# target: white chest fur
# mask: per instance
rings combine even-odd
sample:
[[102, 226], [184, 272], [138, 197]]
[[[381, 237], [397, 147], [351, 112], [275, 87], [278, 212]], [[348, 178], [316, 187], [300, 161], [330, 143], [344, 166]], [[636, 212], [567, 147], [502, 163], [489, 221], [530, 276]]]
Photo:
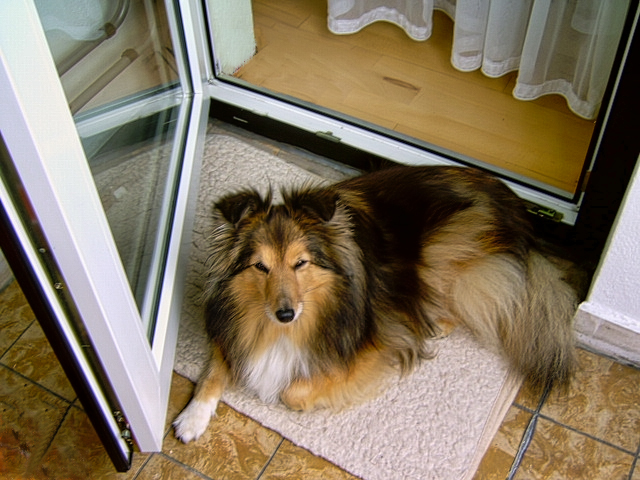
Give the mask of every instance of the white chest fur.
[[256, 392], [263, 402], [272, 403], [278, 400], [280, 394], [291, 382], [295, 378], [299, 376], [309, 377], [309, 367], [306, 353], [297, 348], [286, 337], [281, 337], [275, 344], [268, 349], [259, 357], [247, 363], [244, 370], [244, 379], [247, 387]]

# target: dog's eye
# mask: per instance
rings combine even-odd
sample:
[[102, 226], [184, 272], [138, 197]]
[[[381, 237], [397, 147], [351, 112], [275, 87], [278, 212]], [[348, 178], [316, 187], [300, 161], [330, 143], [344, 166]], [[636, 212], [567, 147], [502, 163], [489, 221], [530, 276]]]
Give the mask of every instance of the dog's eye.
[[309, 262], [308, 260], [300, 259], [296, 264], [294, 268], [296, 269], [296, 270], [301, 268], [308, 264]]
[[265, 273], [269, 273], [269, 269], [262, 263], [260, 262], [258, 262], [253, 265], [258, 271]]

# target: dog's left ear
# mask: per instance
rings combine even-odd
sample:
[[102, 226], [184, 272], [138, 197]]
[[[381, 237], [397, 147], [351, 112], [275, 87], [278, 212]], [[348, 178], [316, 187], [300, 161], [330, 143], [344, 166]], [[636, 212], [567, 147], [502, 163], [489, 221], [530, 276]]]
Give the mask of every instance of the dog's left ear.
[[288, 192], [283, 192], [284, 203], [292, 213], [301, 212], [326, 222], [332, 219], [335, 213], [338, 197], [337, 193], [329, 189], [313, 189], [309, 188], [296, 191]]

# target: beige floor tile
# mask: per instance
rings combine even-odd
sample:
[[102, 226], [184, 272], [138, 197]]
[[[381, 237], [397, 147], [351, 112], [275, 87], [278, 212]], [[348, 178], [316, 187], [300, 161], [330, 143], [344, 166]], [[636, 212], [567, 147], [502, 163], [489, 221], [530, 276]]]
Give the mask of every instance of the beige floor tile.
[[7, 350], [29, 326], [35, 320], [35, 316], [27, 303], [17, 282], [15, 280], [0, 293], [0, 330], [2, 333], [0, 336], [0, 358]]
[[553, 393], [543, 407], [541, 413], [559, 422], [632, 452], [637, 450], [640, 437], [640, 370], [622, 365], [604, 357], [581, 350], [579, 352], [580, 368], [569, 392], [565, 395]]
[[519, 408], [512, 406], [508, 412], [474, 476], [474, 480], [503, 480], [509, 472], [518, 449], [524, 432], [531, 418], [531, 414]]
[[0, 478], [29, 478], [39, 472], [40, 461], [45, 453], [47, 446], [53, 438], [60, 423], [69, 407], [68, 403], [6, 368], [0, 365]]
[[618, 479], [622, 480], [628, 478], [633, 459], [631, 455], [586, 436], [563, 427], [545, 419], [540, 418], [533, 439], [525, 455], [515, 478], [519, 480], [533, 480], [540, 479], [549, 480], [584, 479], [603, 480]]
[[144, 467], [135, 480], [191, 480], [202, 479], [202, 477], [189, 469], [162, 455], [154, 455]]
[[217, 416], [213, 418], [209, 427], [197, 441], [185, 445], [176, 439], [172, 431], [166, 436], [163, 448], [164, 454], [212, 478], [239, 479], [255, 479], [264, 468], [282, 440], [281, 436], [274, 432], [263, 427], [258, 423], [240, 414], [226, 405], [221, 403], [217, 410]]
[[348, 473], [324, 459], [316, 456], [304, 449], [296, 446], [287, 440], [285, 440], [280, 447], [267, 468], [261, 477], [261, 480], [289, 479], [320, 480], [349, 480], [358, 478]]
[[40, 469], [44, 478], [71, 479], [133, 479], [142, 466], [146, 458], [145, 454], [134, 455], [131, 469], [125, 473], [116, 472], [110, 459], [84, 411], [73, 406], [69, 411], [62, 424], [40, 464]]
[[40, 326], [37, 322], [33, 322], [18, 340], [2, 358], [0, 362], [66, 399], [72, 402], [76, 397], [75, 393]]

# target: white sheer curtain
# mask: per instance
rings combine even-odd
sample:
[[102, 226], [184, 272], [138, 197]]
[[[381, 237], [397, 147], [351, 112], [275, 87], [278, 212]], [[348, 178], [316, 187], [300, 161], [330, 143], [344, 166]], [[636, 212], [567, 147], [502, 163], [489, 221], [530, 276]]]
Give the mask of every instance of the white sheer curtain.
[[593, 119], [597, 115], [612, 66], [630, 0], [328, 0], [328, 27], [335, 34], [354, 33], [373, 22], [383, 20], [398, 24], [414, 40], [427, 40], [431, 34], [433, 9], [441, 9], [454, 20], [453, 46], [451, 60], [454, 67], [464, 72], [479, 69], [488, 76], [497, 77], [518, 69], [518, 78], [513, 94], [517, 99], [530, 100], [546, 94], [555, 93], [563, 95], [574, 112], [584, 118]]

